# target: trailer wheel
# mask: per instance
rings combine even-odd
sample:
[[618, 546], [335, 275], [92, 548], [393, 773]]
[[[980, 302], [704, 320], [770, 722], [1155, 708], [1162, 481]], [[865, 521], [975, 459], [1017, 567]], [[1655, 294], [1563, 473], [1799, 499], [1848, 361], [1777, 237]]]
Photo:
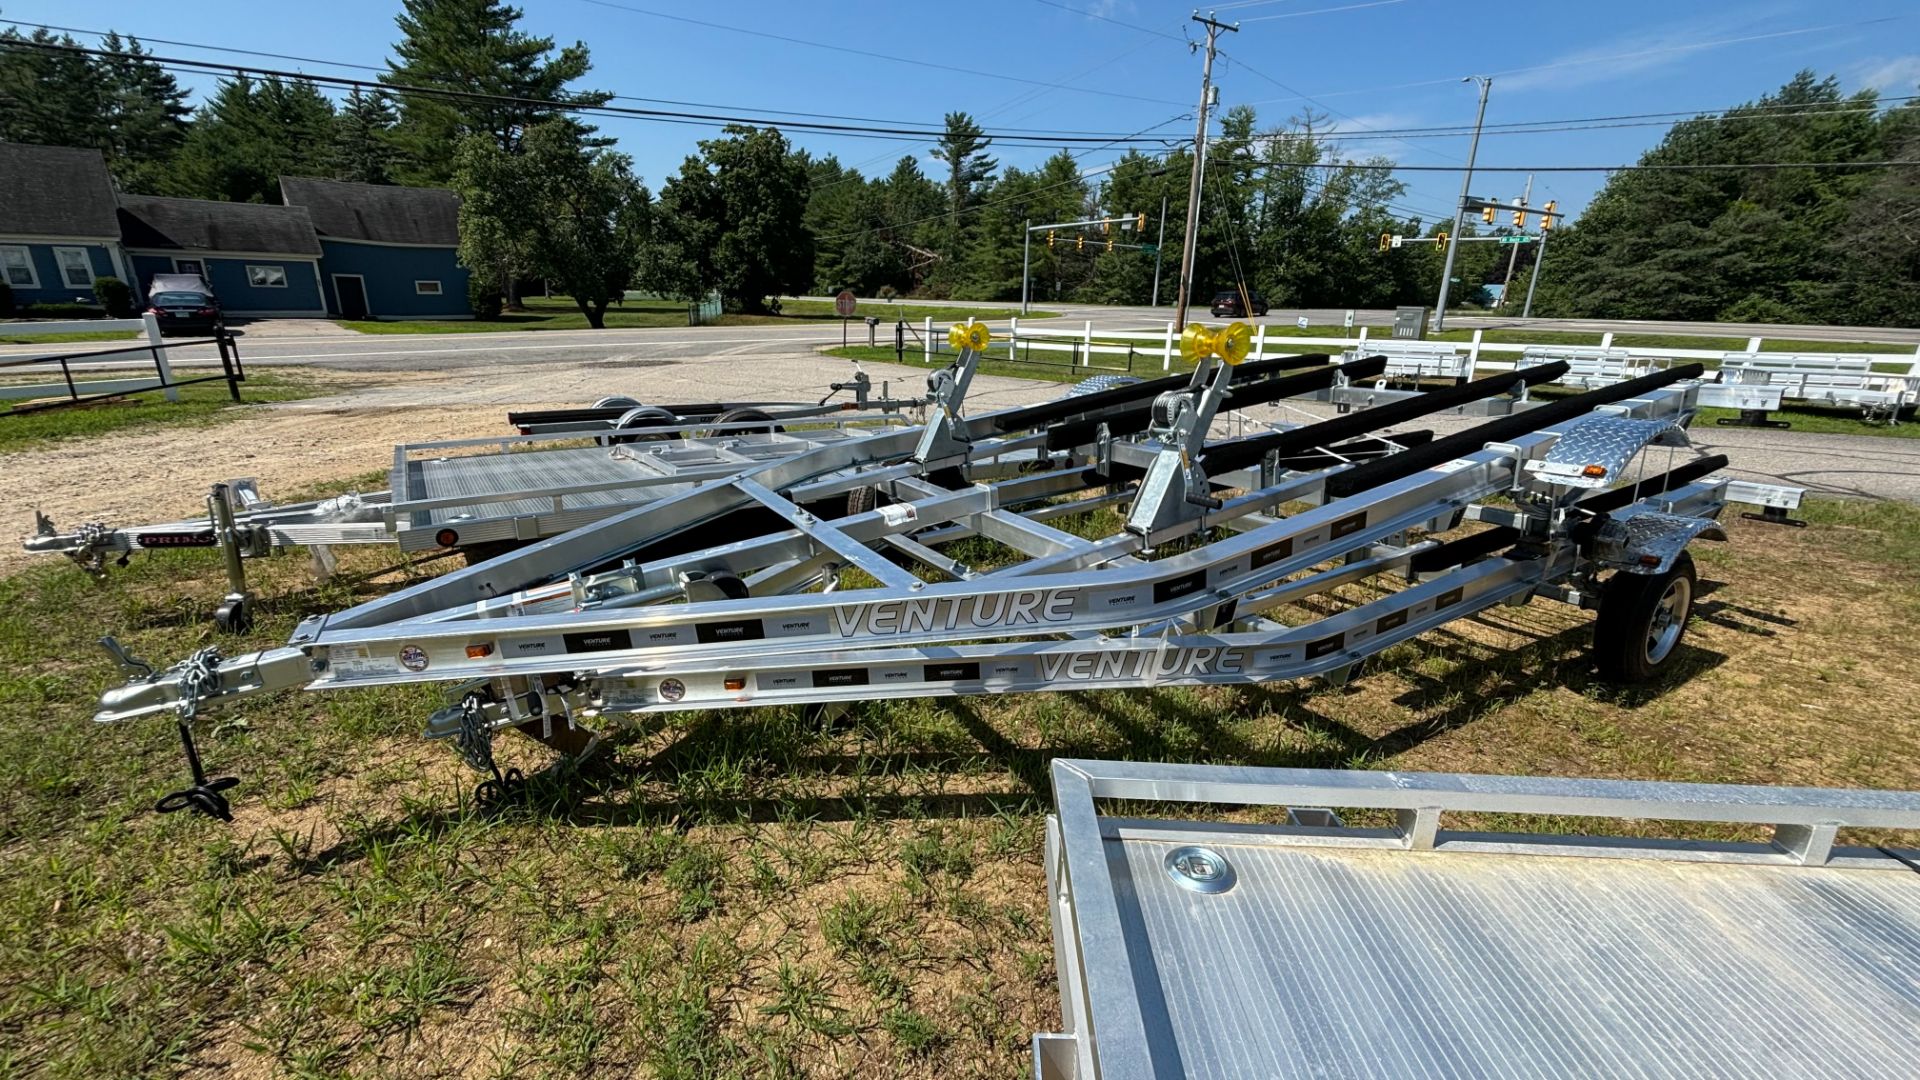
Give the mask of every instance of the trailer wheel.
[[[669, 410], [658, 406], [635, 405], [611, 425], [616, 432], [630, 428], [674, 424], [679, 418]], [[654, 441], [673, 441], [680, 437], [678, 433], [669, 431], [642, 434], [601, 436], [601, 445], [615, 445]]]
[[849, 490], [846, 494], [845, 516], [851, 516], [861, 514], [875, 509], [877, 500], [875, 488], [864, 486]]
[[220, 604], [217, 608], [214, 616], [216, 627], [221, 632], [231, 634], [244, 634], [252, 629], [254, 621], [250, 600], [245, 597], [236, 597]]
[[[766, 433], [784, 433], [784, 427], [773, 423], [773, 417], [762, 410], [750, 408], [740, 408], [726, 411], [717, 416], [713, 422], [717, 425], [767, 422]], [[718, 434], [735, 434], [756, 433], [754, 428], [744, 431], [723, 432]]]
[[1606, 586], [1595, 628], [1594, 656], [1601, 675], [1611, 681], [1644, 682], [1653, 679], [1675, 653], [1691, 613], [1698, 579], [1691, 555], [1683, 552], [1666, 573], [1655, 575], [1616, 573]]
[[629, 396], [621, 395], [616, 395], [600, 398], [593, 403], [592, 408], [611, 408], [615, 407], [630, 408], [641, 406], [642, 402]]

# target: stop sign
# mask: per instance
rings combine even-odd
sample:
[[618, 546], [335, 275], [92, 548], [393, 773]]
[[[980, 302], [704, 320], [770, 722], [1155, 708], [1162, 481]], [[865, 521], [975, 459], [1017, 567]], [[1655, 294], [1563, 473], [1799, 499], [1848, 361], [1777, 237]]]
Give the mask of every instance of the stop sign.
[[855, 313], [856, 299], [853, 293], [849, 290], [842, 290], [836, 296], [834, 302], [835, 312], [842, 317], [850, 317]]

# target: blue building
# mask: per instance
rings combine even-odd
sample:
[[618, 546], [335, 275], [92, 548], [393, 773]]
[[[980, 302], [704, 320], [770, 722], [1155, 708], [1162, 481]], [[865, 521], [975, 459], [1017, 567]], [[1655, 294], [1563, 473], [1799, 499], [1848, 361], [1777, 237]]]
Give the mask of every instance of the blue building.
[[108, 275], [132, 281], [120, 243], [115, 191], [99, 151], [0, 143], [0, 277], [10, 288], [15, 304], [93, 302], [93, 278]]
[[472, 318], [468, 297], [469, 271], [457, 264], [459, 200], [452, 191], [282, 176], [280, 186], [284, 203], [310, 214], [322, 253], [319, 265], [328, 313], [346, 318]]
[[306, 211], [296, 207], [145, 196], [121, 195], [119, 201], [121, 240], [136, 273], [141, 297], [155, 273], [196, 273], [208, 281], [228, 317], [298, 316], [323, 317], [327, 314], [321, 292], [320, 245]]

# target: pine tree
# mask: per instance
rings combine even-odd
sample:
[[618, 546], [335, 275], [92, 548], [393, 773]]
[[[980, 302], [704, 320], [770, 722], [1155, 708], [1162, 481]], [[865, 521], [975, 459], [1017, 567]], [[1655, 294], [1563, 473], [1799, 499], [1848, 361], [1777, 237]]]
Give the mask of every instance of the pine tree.
[[378, 90], [365, 94], [357, 86], [340, 105], [335, 120], [333, 134], [333, 156], [331, 174], [335, 179], [372, 184], [391, 183], [399, 154], [392, 141], [396, 115], [386, 94]]
[[[556, 51], [553, 38], [531, 36], [515, 28], [523, 12], [496, 0], [405, 0], [396, 21], [403, 34], [385, 76], [400, 104], [395, 140], [407, 156], [400, 177], [408, 183], [440, 184], [451, 175], [456, 148], [469, 135], [483, 135], [505, 152], [516, 152], [526, 131], [535, 123], [567, 115], [562, 109], [529, 102], [565, 101], [577, 105], [603, 105], [612, 95], [600, 92], [568, 90], [569, 84], [586, 75], [591, 66], [587, 47], [579, 42]], [[442, 95], [407, 92], [406, 87], [442, 89], [456, 93]], [[569, 119], [583, 136], [595, 129]]]
[[104, 149], [111, 144], [108, 121], [111, 92], [105, 73], [90, 57], [76, 51], [80, 45], [69, 36], [57, 36], [41, 28], [28, 37], [11, 28], [0, 32], [0, 141]]
[[123, 190], [138, 193], [154, 193], [164, 189], [173, 166], [173, 159], [184, 143], [188, 130], [186, 96], [172, 75], [151, 59], [137, 40], [108, 33], [102, 41], [102, 50], [123, 55], [101, 58], [98, 62], [105, 86], [107, 110], [104, 151], [113, 174]]
[[310, 81], [270, 78], [257, 82], [242, 78], [222, 82], [193, 124], [171, 176], [168, 194], [242, 202], [279, 203], [279, 180], [280, 175], [328, 176], [335, 119], [332, 105]]

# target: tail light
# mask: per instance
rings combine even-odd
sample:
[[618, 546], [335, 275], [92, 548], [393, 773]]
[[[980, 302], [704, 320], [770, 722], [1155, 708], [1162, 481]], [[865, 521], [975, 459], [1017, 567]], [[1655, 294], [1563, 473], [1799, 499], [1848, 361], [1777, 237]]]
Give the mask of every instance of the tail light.
[[214, 316], [218, 315], [218, 309], [211, 307], [204, 307], [197, 310], [194, 314], [202, 316]]

